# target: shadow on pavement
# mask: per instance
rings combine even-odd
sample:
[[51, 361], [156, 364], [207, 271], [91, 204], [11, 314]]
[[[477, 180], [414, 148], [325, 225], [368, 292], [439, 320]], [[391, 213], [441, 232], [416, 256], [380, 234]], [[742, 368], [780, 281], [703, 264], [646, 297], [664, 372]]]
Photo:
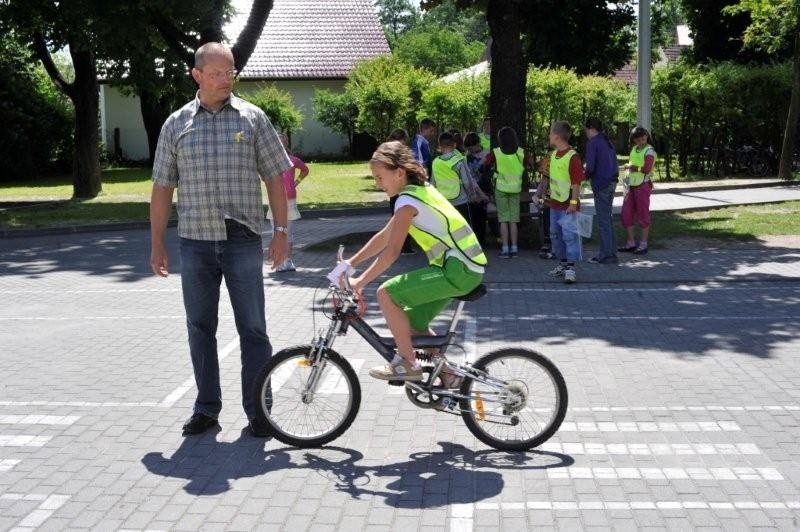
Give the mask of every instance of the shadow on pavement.
[[289, 447], [265, 452], [262, 440], [248, 437], [245, 429], [235, 442], [220, 442], [210, 433], [198, 438], [186, 438], [169, 459], [162, 453], [149, 453], [142, 458], [142, 464], [154, 475], [188, 480], [184, 490], [189, 494], [201, 496], [216, 495], [231, 489], [231, 481], [242, 478], [261, 476], [274, 471], [293, 469], [309, 469], [333, 481], [335, 489], [356, 498], [376, 496], [384, 498], [386, 504], [394, 507], [423, 509], [461, 503], [471, 503], [496, 496], [502, 492], [505, 483], [499, 469], [534, 470], [567, 467], [575, 463], [571, 456], [550, 452], [536, 451], [512, 454], [495, 451], [474, 451], [456, 443], [438, 442], [443, 451], [411, 454], [408, 460], [373, 466], [358, 464], [365, 456], [357, 450], [338, 447], [327, 447], [303, 454], [304, 463], [293, 463]]
[[264, 451], [264, 440], [250, 436], [248, 430], [244, 427], [238, 439], [232, 442], [216, 441], [218, 430], [209, 432], [197, 437], [186, 437], [176, 451], [168, 459], [162, 452], [152, 452], [145, 455], [141, 461], [150, 473], [165, 477], [189, 480], [183, 490], [193, 495], [215, 495], [228, 491], [232, 480], [263, 475], [273, 471], [294, 467], [288, 453], [279, 450], [270, 452]]
[[333, 480], [336, 489], [355, 498], [375, 496], [383, 497], [386, 504], [393, 507], [421, 509], [445, 506], [451, 504], [474, 503], [500, 494], [504, 486], [503, 478], [497, 469], [534, 470], [567, 467], [575, 463], [572, 457], [557, 453], [538, 451], [513, 454], [494, 451], [473, 451], [459, 444], [448, 442], [438, 442], [443, 451], [416, 453], [409, 456], [409, 460], [375, 466], [363, 466], [358, 464], [364, 457], [362, 453], [354, 450], [328, 446], [322, 451], [343, 454], [343, 459], [331, 460], [314, 453], [305, 453], [305, 459], [309, 467]]

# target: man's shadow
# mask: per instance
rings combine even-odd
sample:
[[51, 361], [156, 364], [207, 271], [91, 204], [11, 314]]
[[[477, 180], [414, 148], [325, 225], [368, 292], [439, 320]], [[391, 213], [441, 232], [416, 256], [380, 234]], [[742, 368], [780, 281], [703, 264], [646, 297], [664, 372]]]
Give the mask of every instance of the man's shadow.
[[[409, 460], [377, 466], [362, 466], [357, 463], [364, 458], [363, 454], [354, 450], [327, 446], [322, 452], [309, 452], [305, 454], [306, 465], [332, 478], [336, 489], [358, 500], [362, 495], [384, 497], [386, 504], [392, 507], [422, 509], [443, 506], [449, 504], [472, 503], [495, 496], [502, 492], [505, 483], [499, 469], [530, 470], [567, 467], [575, 463], [572, 457], [558, 453], [538, 451], [514, 454], [491, 451], [476, 452], [461, 445], [449, 442], [438, 442], [443, 451], [410, 454]], [[376, 478], [396, 478], [385, 485], [385, 490], [371, 485]], [[331, 451], [345, 455], [343, 459], [333, 460], [319, 456]]]
[[168, 458], [162, 452], [152, 452], [145, 455], [141, 461], [150, 473], [166, 477], [186, 479], [190, 482], [183, 489], [193, 495], [217, 495], [230, 489], [230, 481], [241, 478], [260, 476], [275, 471], [293, 467], [289, 454], [280, 450], [269, 452], [264, 451], [264, 439], [250, 437], [245, 427], [237, 440], [231, 442], [217, 441], [217, 432], [211, 431], [199, 437], [189, 437], [184, 439], [178, 449]]

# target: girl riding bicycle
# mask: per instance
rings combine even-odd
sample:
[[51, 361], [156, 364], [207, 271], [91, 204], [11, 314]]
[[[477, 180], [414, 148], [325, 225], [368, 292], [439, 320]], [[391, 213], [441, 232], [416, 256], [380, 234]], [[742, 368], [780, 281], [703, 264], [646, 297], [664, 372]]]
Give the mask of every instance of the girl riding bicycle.
[[427, 255], [429, 262], [427, 267], [396, 276], [383, 283], [377, 290], [378, 303], [397, 345], [397, 353], [389, 365], [372, 368], [369, 373], [374, 378], [395, 381], [418, 381], [423, 379], [422, 369], [416, 358], [412, 344], [412, 334], [434, 334], [429, 325], [436, 315], [443, 310], [452, 298], [469, 293], [481, 283], [487, 259], [468, 223], [449, 201], [427, 182], [426, 170], [416, 160], [408, 147], [396, 141], [380, 144], [370, 160], [370, 168], [378, 186], [390, 197], [398, 195], [393, 215], [386, 225], [349, 259], [341, 262], [328, 276], [332, 282], [338, 283], [342, 275], [350, 273], [352, 267], [377, 255], [374, 261], [360, 275], [350, 279], [351, 287], [358, 292], [388, 269], [399, 257], [406, 236], [410, 235]]

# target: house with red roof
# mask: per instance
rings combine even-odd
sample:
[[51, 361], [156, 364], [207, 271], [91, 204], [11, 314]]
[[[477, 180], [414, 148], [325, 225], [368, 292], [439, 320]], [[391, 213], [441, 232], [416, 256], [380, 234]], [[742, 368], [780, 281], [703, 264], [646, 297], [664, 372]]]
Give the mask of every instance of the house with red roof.
[[[313, 97], [316, 89], [342, 90], [356, 62], [391, 52], [372, 0], [275, 0], [255, 50], [240, 74], [235, 93], [244, 97], [263, 83], [273, 84], [292, 95], [304, 118], [300, 131], [292, 132], [292, 146], [294, 151], [307, 157], [341, 155], [347, 150], [347, 139], [314, 120]], [[108, 85], [101, 85], [101, 134], [107, 150], [115, 153], [115, 129], [121, 152], [126, 159], [139, 160], [148, 158], [147, 140], [139, 108], [138, 98], [125, 96], [117, 89]], [[226, 36], [234, 40], [247, 19], [251, 2], [241, 0], [232, 2], [237, 13], [225, 27]]]

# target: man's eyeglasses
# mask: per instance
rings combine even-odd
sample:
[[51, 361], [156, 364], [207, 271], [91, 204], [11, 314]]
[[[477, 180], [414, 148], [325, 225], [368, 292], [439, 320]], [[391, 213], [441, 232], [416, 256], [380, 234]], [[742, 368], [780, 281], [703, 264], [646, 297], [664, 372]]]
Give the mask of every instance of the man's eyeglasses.
[[214, 81], [219, 81], [223, 79], [234, 79], [238, 77], [239, 71], [235, 69], [231, 69], [224, 72], [216, 71], [206, 74], [208, 78]]

